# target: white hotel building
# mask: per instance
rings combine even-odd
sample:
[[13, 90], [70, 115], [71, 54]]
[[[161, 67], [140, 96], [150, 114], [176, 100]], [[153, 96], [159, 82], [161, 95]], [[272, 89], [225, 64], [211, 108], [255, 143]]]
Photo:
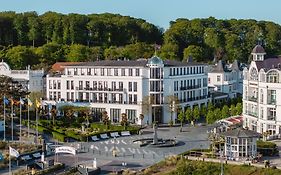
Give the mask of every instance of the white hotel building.
[[227, 95], [227, 98], [236, 98], [237, 96], [241, 96], [243, 92], [243, 67], [246, 67], [242, 64], [241, 64], [236, 60], [231, 64], [226, 64], [224, 61], [220, 60], [215, 64], [216, 65], [210, 66], [210, 70], [208, 72], [208, 84], [210, 92], [216, 92]]
[[29, 65], [25, 70], [11, 70], [10, 66], [5, 62], [1, 61], [3, 62], [0, 62], [0, 75], [2, 75], [10, 77], [15, 81], [17, 81], [21, 83], [24, 87], [28, 89], [28, 91], [33, 92], [39, 92], [43, 93], [43, 82], [44, 70], [31, 70]]
[[[171, 119], [175, 121], [176, 111], [173, 112], [174, 108], [173, 104], [167, 102], [168, 96], [176, 96], [179, 100], [179, 105], [183, 108], [188, 106], [193, 107], [195, 104], [200, 106], [207, 103], [208, 99], [207, 74], [205, 71], [205, 65], [191, 62], [185, 62], [171, 61], [167, 60], [163, 61], [158, 57], [155, 56], [150, 59], [141, 59], [132, 61], [126, 60], [107, 60], [66, 65], [61, 73], [53, 74], [51, 73], [46, 76], [47, 88], [47, 102], [55, 102], [67, 104], [73, 102], [83, 102], [83, 104], [90, 106], [95, 117], [100, 117], [102, 111], [107, 111], [112, 122], [119, 122], [121, 119], [121, 114], [126, 113], [130, 122], [141, 124], [140, 114], [144, 115], [143, 123], [151, 123], [156, 120], [159, 123], [168, 123]], [[147, 105], [148, 101], [143, 99], [150, 99], [152, 105]]]
[[243, 85], [244, 90], [243, 97], [243, 105], [244, 127], [248, 127], [251, 131], [252, 130], [256, 131], [260, 133], [268, 132], [271, 136], [280, 135], [281, 133], [281, 82], [280, 78], [281, 72], [281, 57], [269, 58], [265, 59], [264, 57], [266, 53], [263, 47], [259, 45], [257, 45], [252, 52], [253, 59], [248, 69], [246, 67], [243, 72], [244, 76]]

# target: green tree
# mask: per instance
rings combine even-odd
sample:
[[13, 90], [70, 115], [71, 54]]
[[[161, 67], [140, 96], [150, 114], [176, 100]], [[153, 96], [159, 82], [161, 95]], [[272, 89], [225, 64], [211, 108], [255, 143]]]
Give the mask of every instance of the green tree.
[[181, 125], [180, 132], [182, 132], [183, 123], [185, 120], [185, 113], [182, 109], [178, 115], [177, 119], [180, 121]]
[[229, 107], [226, 105], [224, 105], [221, 111], [221, 114], [222, 118], [228, 118], [230, 115], [229, 111]]
[[29, 29], [28, 36], [29, 40], [33, 41], [32, 42], [32, 45], [34, 48], [35, 44], [35, 40], [38, 40], [39, 39], [40, 31], [40, 26], [37, 15], [36, 17], [29, 17], [28, 20], [28, 25]]
[[242, 107], [242, 103], [237, 103], [236, 107], [236, 111], [237, 111], [236, 115], [241, 115], [242, 113], [243, 108]]
[[222, 119], [222, 114], [220, 108], [215, 108], [214, 113], [214, 117], [215, 121]]
[[202, 117], [206, 117], [208, 110], [207, 112], [207, 107], [204, 105], [202, 105], [200, 109], [200, 114]]
[[122, 113], [121, 116], [121, 125], [124, 126], [124, 130], [126, 130], [126, 126], [128, 125], [128, 121], [127, 114], [126, 113]]
[[193, 113], [191, 112], [193, 112], [191, 108], [189, 107], [188, 107], [185, 112], [185, 119], [190, 122], [194, 121], [193, 120]]
[[106, 111], [103, 111], [102, 114], [102, 120], [105, 125], [106, 125], [106, 129], [108, 129], [109, 128], [110, 120], [108, 115]]
[[215, 122], [216, 121], [214, 113], [214, 111], [208, 111], [207, 115], [206, 116], [206, 122], [209, 124], [211, 124]]
[[237, 110], [234, 104], [232, 104], [230, 108], [230, 114], [231, 116], [235, 116], [237, 114]]
[[12, 69], [24, 69], [27, 67], [25, 66], [36, 64], [38, 63], [38, 59], [34, 53], [31, 49], [25, 46], [15, 46], [8, 50], [7, 49], [6, 57], [8, 58], [8, 62], [10, 65]]
[[80, 62], [88, 60], [88, 47], [87, 47], [83, 45], [77, 44], [73, 44], [69, 47], [66, 57], [66, 61], [73, 62]]
[[198, 62], [203, 61], [204, 57], [204, 52], [202, 47], [200, 46], [193, 45], [189, 45], [188, 47], [184, 49], [184, 60], [186, 60], [191, 56], [194, 60], [194, 61]]
[[193, 109], [193, 122], [195, 125], [195, 121], [199, 119], [200, 117], [200, 110], [198, 106], [195, 106]]

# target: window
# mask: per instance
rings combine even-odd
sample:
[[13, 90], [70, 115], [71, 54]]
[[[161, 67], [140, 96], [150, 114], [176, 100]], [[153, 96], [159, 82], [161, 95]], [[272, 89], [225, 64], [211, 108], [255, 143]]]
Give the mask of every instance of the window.
[[217, 77], [217, 82], [220, 82], [221, 80], [221, 76], [219, 74]]
[[82, 90], [83, 88], [83, 81], [79, 81], [79, 90]]
[[274, 108], [269, 108], [268, 120], [275, 120], [276, 118], [276, 109]]
[[134, 103], [137, 104], [137, 94], [134, 94]]
[[267, 94], [271, 97], [268, 99], [268, 104], [276, 104], [276, 90], [269, 90], [269, 94]]
[[121, 109], [115, 109], [111, 108], [110, 111], [110, 116], [112, 117], [112, 121], [115, 122], [115, 123], [120, 121], [120, 119]]
[[67, 101], [70, 101], [70, 93], [68, 92], [66, 93]]
[[104, 76], [104, 68], [101, 68], [101, 76]]
[[52, 100], [54, 100], [51, 98], [53, 98], [52, 94], [54, 93], [50, 92], [49, 93], [49, 99]]
[[77, 68], [74, 68], [74, 75], [77, 75], [78, 73], [78, 72]]
[[140, 74], [140, 69], [138, 68], [135, 69], [136, 73], [135, 72], [136, 76], [139, 76]]
[[130, 68], [129, 71], [129, 76], [133, 76], [133, 69]]
[[74, 88], [74, 81], [71, 81], [71, 90], [75, 89]]
[[70, 89], [70, 82], [68, 81], [66, 81], [66, 89]]
[[113, 81], [112, 84], [112, 90], [115, 91], [116, 89], [116, 82]]
[[61, 81], [59, 79], [57, 83], [58, 89], [61, 89]]
[[112, 75], [111, 72], [111, 68], [107, 68], [107, 76], [111, 76]]
[[267, 73], [267, 82], [270, 83], [278, 83], [279, 81], [279, 79], [278, 72], [274, 71], [269, 71], [271, 72]]
[[134, 92], [137, 92], [137, 82], [134, 82]]
[[132, 94], [129, 94], [129, 104], [132, 104]]
[[118, 76], [118, 69], [116, 68], [114, 68], [114, 76]]
[[71, 92], [71, 101], [74, 101], [74, 92]]
[[91, 75], [91, 68], [87, 68], [87, 75]]
[[123, 91], [123, 82], [119, 82], [119, 90], [122, 91]]
[[126, 109], [126, 112], [128, 120], [134, 123], [135, 122], [136, 114], [136, 110]]
[[121, 71], [121, 76], [125, 76], [125, 68], [122, 68]]
[[129, 85], [128, 90], [129, 88], [129, 92], [132, 92], [132, 82], [129, 82], [128, 87]]

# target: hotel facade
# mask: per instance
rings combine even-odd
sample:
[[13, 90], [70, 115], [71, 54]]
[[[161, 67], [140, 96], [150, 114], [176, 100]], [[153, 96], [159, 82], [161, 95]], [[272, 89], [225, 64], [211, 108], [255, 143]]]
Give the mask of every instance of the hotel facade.
[[0, 75], [2, 75], [10, 77], [14, 80], [12, 81], [17, 81], [23, 85], [29, 92], [39, 92], [43, 94], [44, 92], [44, 87], [43, 89], [44, 81], [43, 83], [44, 70], [31, 70], [29, 65], [25, 70], [12, 70], [9, 65], [5, 62], [1, 61], [3, 62], [0, 62]]
[[[126, 113], [129, 121], [132, 123], [143, 124], [150, 124], [155, 121], [159, 123], [167, 123], [171, 121], [175, 122], [177, 114], [176, 108], [180, 108], [184, 109], [187, 107], [206, 105], [208, 100], [208, 94], [206, 65], [190, 62], [180, 62], [176, 61], [162, 60], [156, 55], [149, 59], [141, 59], [132, 61], [126, 60], [106, 60], [91, 62], [87, 62], [68, 65], [66, 64], [61, 72], [54, 73], [50, 73], [46, 76], [47, 90], [46, 94], [47, 96], [46, 103], [55, 103], [59, 106], [68, 104], [73, 105], [85, 105], [91, 108], [93, 116], [100, 119], [103, 111], [107, 112], [112, 122], [120, 122], [122, 113]], [[145, 116], [143, 120], [139, 119], [141, 115]]]
[[253, 49], [252, 54], [253, 58], [249, 67], [250, 68], [245, 68], [243, 72], [244, 76], [243, 85], [243, 106], [244, 126], [252, 130], [256, 131], [260, 133], [266, 133], [271, 136], [280, 136], [281, 132], [281, 83], [280, 79], [281, 67], [281, 57], [267, 58], [265, 59], [264, 57], [266, 53], [263, 47], [258, 45]]

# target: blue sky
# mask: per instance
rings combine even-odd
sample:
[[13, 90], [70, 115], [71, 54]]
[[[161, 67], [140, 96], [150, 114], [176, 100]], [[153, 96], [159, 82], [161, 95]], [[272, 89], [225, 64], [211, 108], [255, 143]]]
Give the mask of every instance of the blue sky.
[[92, 13], [106, 13], [104, 12], [117, 13], [123, 15], [127, 15], [138, 18], [142, 18], [160, 27], [167, 28], [169, 27], [169, 22], [178, 18], [187, 18], [191, 19], [196, 18], [203, 18], [211, 16], [221, 19], [229, 19], [234, 18], [241, 19], [241, 18], [245, 19], [268, 20], [281, 24], [281, 17], [280, 12], [281, 4], [281, 0], [271, 0], [267, 1], [263, 0], [0, 0], [1, 4], [0, 11], [14, 11], [18, 12], [35, 11], [41, 14], [47, 11], [53, 11], [66, 14], [71, 13], [91, 14]]

